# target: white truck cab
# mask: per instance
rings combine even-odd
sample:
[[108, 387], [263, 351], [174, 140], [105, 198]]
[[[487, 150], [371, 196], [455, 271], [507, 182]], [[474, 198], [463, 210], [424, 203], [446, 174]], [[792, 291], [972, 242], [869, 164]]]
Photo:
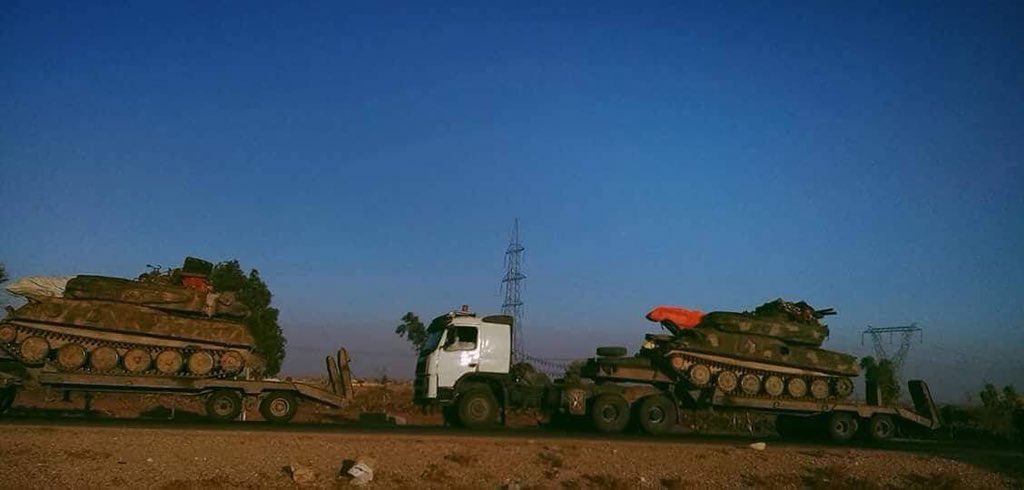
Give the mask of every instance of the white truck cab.
[[488, 379], [501, 379], [509, 376], [512, 363], [511, 336], [512, 317], [505, 315], [495, 315], [479, 318], [464, 305], [461, 311], [454, 311], [435, 318], [427, 329], [428, 337], [418, 357], [415, 384], [415, 399], [422, 404], [435, 401], [446, 402], [453, 400], [460, 384], [473, 380]]

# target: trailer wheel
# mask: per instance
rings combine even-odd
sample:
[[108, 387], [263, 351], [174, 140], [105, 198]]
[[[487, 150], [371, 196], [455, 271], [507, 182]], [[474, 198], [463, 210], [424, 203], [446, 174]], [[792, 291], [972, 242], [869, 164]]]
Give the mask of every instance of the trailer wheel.
[[638, 415], [640, 427], [649, 434], [654, 435], [660, 435], [668, 432], [677, 423], [677, 412], [675, 404], [671, 399], [663, 395], [653, 395], [644, 398], [640, 404]]
[[233, 390], [221, 389], [213, 392], [206, 401], [206, 411], [208, 416], [212, 419], [222, 421], [230, 421], [236, 419], [241, 412], [242, 408], [242, 399], [238, 392]]
[[873, 440], [880, 442], [888, 440], [894, 437], [897, 431], [897, 427], [895, 421], [890, 415], [884, 414], [876, 414], [870, 418], [869, 424], [870, 436]]
[[494, 424], [497, 417], [498, 407], [494, 396], [489, 389], [483, 388], [477, 388], [466, 391], [459, 397], [458, 406], [458, 411], [459, 421], [466, 427], [472, 429], [486, 428]]
[[630, 410], [628, 402], [621, 396], [616, 394], [603, 394], [596, 397], [591, 405], [591, 417], [593, 425], [598, 431], [608, 433], [620, 432], [628, 425], [630, 417]]
[[298, 406], [298, 402], [293, 393], [282, 391], [270, 392], [263, 397], [260, 403], [259, 410], [264, 419], [272, 423], [287, 423], [295, 416]]
[[854, 437], [858, 430], [858, 419], [851, 414], [846, 412], [833, 412], [828, 421], [828, 432], [831, 439], [835, 442], [847, 442]]

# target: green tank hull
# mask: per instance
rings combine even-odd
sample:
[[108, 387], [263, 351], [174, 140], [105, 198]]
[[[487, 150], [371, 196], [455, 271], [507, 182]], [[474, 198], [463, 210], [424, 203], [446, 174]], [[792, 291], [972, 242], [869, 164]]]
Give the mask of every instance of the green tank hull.
[[44, 298], [32, 301], [13, 311], [0, 324], [0, 350], [30, 366], [50, 365], [64, 372], [90, 372], [119, 375], [151, 375], [167, 377], [229, 377], [239, 375], [245, 367], [261, 368], [264, 361], [254, 352], [255, 340], [243, 322], [170, 313], [157, 308], [124, 302], [58, 298]]
[[792, 344], [773, 337], [741, 333], [726, 332], [715, 329], [698, 328], [684, 332], [670, 343], [671, 349], [717, 355], [739, 359], [841, 376], [857, 376], [860, 371], [856, 356], [809, 346]]

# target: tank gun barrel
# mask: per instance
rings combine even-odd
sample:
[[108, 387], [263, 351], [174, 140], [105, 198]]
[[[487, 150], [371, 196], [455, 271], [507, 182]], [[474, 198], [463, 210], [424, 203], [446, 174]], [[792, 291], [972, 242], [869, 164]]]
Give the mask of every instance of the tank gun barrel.
[[819, 319], [828, 316], [837, 314], [834, 308], [825, 308], [827, 309], [815, 310], [814, 313], [815, 318]]

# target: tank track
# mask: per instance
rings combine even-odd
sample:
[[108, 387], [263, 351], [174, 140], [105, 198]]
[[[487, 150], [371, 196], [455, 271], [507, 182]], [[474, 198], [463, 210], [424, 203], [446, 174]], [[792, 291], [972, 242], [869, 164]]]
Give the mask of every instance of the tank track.
[[[819, 402], [826, 401], [838, 401], [849, 397], [853, 391], [853, 384], [849, 377], [828, 374], [800, 373], [792, 373], [760, 369], [708, 359], [684, 352], [674, 351], [666, 358], [662, 358], [669, 364], [667, 368], [676, 373], [679, 378], [698, 388], [717, 388], [727, 395], [747, 398], [778, 399]], [[739, 383], [747, 373], [756, 376], [759, 382], [755, 392], [746, 391]], [[771, 375], [781, 379], [782, 393], [772, 394], [766, 390], [765, 382]], [[804, 396], [794, 396], [790, 391], [789, 387], [791, 379], [799, 379], [803, 381], [805, 389]], [[735, 374], [735, 386], [720, 386], [719, 381], [721, 372], [730, 371]], [[812, 386], [816, 381], [826, 383], [828, 389], [826, 396], [816, 396], [812, 391]], [[701, 374], [694, 371], [695, 366], [705, 366], [708, 370], [708, 377], [706, 381], [699, 379]], [[793, 368], [787, 368], [793, 371], [807, 371]]]
[[[16, 330], [15, 340], [8, 343], [0, 338], [0, 350], [4, 351], [11, 357], [27, 365], [36, 365], [43, 364], [52, 366], [61, 372], [139, 377], [138, 376], [152, 377], [196, 379], [203, 378], [233, 378], [242, 374], [242, 369], [226, 372], [221, 364], [222, 357], [229, 352], [235, 352], [245, 358], [245, 351], [233, 349], [185, 348], [157, 346], [138, 343], [111, 341], [70, 334], [58, 333], [14, 323], [1, 323], [0, 328], [12, 327]], [[68, 369], [60, 365], [56, 360], [58, 349], [65, 344], [77, 344], [84, 348], [88, 356], [101, 347], [109, 347], [115, 349], [118, 355], [117, 366], [107, 370], [94, 369], [87, 360], [78, 368]], [[49, 351], [43, 362], [27, 359], [23, 356], [20, 342], [30, 337], [39, 337], [45, 339], [49, 346]], [[148, 353], [150, 357], [149, 368], [143, 371], [133, 372], [125, 368], [123, 363], [125, 354], [132, 349], [139, 349]], [[169, 374], [158, 370], [156, 360], [158, 354], [165, 351], [175, 351], [181, 356], [182, 365], [177, 372]], [[188, 372], [187, 359], [195, 352], [205, 352], [211, 355], [214, 363], [210, 371], [204, 374]]]

